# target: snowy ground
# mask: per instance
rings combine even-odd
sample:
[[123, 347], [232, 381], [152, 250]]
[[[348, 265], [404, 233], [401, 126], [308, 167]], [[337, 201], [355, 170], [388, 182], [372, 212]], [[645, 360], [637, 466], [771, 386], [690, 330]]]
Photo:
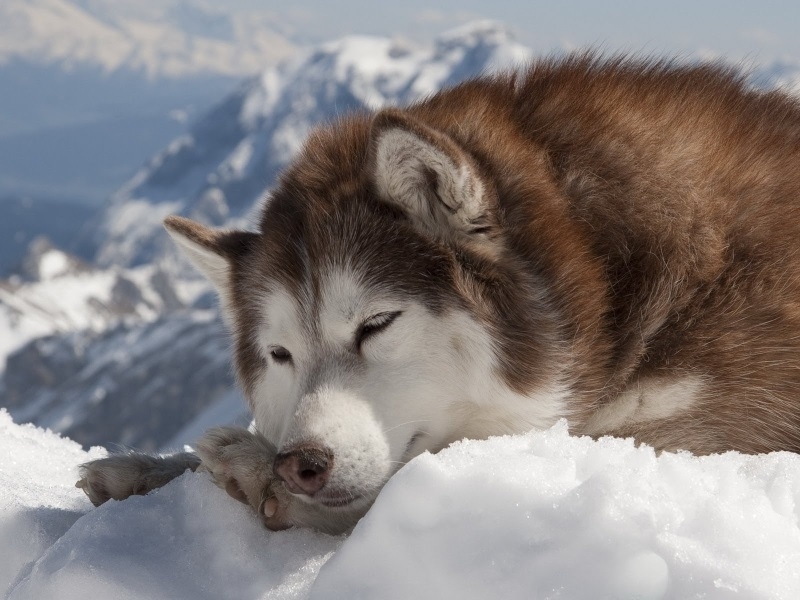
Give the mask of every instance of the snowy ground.
[[421, 456], [404, 468], [386, 487], [371, 511], [349, 538], [333, 538], [302, 529], [275, 533], [263, 530], [247, 510], [198, 474], [187, 474], [152, 495], [107, 504], [95, 510], [74, 486], [76, 464], [104, 453], [100, 448], [85, 453], [77, 444], [33, 427], [14, 425], [7, 414], [0, 411], [0, 553], [0, 585], [10, 599], [161, 598], [179, 599], [340, 598], [538, 598], [584, 599], [800, 598], [800, 456], [784, 453], [753, 457], [731, 454], [702, 458], [682, 454], [657, 457], [649, 448], [635, 449], [629, 440], [570, 438], [563, 425], [530, 435], [459, 443], [439, 454]]

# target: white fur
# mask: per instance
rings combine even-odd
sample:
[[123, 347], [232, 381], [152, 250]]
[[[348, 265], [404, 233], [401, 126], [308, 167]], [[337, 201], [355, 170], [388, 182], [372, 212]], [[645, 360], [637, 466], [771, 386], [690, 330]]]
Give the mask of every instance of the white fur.
[[[544, 388], [523, 396], [510, 389], [499, 376], [490, 334], [469, 315], [456, 309], [438, 318], [417, 302], [396, 298], [384, 290], [366, 288], [357, 274], [339, 267], [323, 278], [319, 301], [298, 303], [287, 291], [277, 288], [264, 300], [264, 324], [259, 337], [265, 357], [273, 345], [282, 345], [293, 354], [293, 365], [270, 362], [257, 386], [254, 399], [256, 427], [280, 449], [308, 443], [320, 444], [334, 452], [334, 466], [326, 488], [345, 489], [371, 500], [391, 474], [405, 461], [427, 449], [435, 452], [456, 439], [520, 432], [551, 425], [566, 414], [566, 392], [557, 376]], [[355, 332], [364, 320], [388, 310], [403, 312], [387, 329], [365, 340], [358, 357], [353, 348]]]
[[[277, 446], [281, 445], [287, 434], [291, 421], [295, 403], [300, 393], [300, 382], [295, 370], [308, 362], [307, 349], [307, 337], [297, 303], [284, 288], [277, 287], [263, 299], [264, 315], [258, 340], [261, 353], [268, 365], [256, 384], [254, 394], [256, 399], [253, 416], [258, 430]], [[286, 365], [276, 364], [269, 359], [272, 345], [277, 345], [287, 349], [293, 356], [294, 365]]]
[[676, 379], [670, 379], [653, 377], [639, 380], [624, 391], [611, 403], [599, 409], [586, 425], [586, 433], [593, 435], [606, 434], [628, 425], [663, 419], [678, 415], [688, 410], [695, 404], [703, 389], [704, 383], [701, 376], [691, 375]]

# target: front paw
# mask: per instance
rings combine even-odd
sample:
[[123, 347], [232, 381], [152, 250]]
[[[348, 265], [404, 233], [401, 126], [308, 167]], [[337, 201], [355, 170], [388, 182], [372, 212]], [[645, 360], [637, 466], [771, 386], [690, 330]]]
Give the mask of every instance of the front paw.
[[227, 427], [217, 427], [206, 432], [196, 445], [196, 450], [202, 462], [201, 469], [210, 473], [216, 485], [223, 489], [232, 497], [252, 507], [270, 530], [278, 530], [290, 527], [292, 498], [285, 490], [281, 482], [273, 476], [272, 465], [277, 452], [275, 446], [262, 436], [241, 428]]
[[113, 455], [81, 465], [79, 469], [80, 478], [75, 485], [84, 491], [94, 505], [99, 506], [110, 499], [122, 500], [133, 495], [143, 495], [166, 484], [189, 469], [194, 470], [199, 466], [199, 459], [192, 453], [179, 453], [168, 456], [152, 456], [134, 452]]

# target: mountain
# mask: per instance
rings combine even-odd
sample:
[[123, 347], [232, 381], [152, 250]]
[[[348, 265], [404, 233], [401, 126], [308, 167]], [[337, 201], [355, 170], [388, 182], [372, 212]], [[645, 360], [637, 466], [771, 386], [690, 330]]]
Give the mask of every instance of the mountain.
[[[177, 437], [176, 444], [195, 432], [188, 424], [204, 410], [222, 410], [227, 421], [245, 410], [238, 393], [234, 391], [227, 341], [212, 300], [204, 286], [172, 279], [153, 264], [130, 269], [97, 269], [39, 239], [34, 242], [20, 269], [21, 275], [0, 283], [0, 403], [22, 422], [30, 421], [66, 433], [86, 446], [122, 444], [154, 451]], [[182, 439], [179, 433], [189, 427]]]
[[[45, 237], [51, 241], [53, 245], [63, 248], [71, 248], [85, 223], [93, 217], [95, 209], [80, 203], [17, 196], [0, 199], [0, 211], [2, 215], [0, 222], [0, 278], [8, 277], [14, 272], [19, 270], [32, 242], [38, 237]], [[92, 257], [83, 256], [86, 260]]]
[[214, 310], [195, 310], [163, 315], [153, 322], [119, 323], [101, 332], [82, 330], [40, 337], [9, 357], [0, 390], [6, 408], [21, 422], [32, 422], [61, 432], [88, 447], [96, 445], [133, 447], [152, 452], [170, 444], [182, 427], [207, 409], [220, 403], [229, 410], [223, 417], [227, 421], [246, 411], [241, 398], [234, 390], [226, 338]]
[[21, 274], [0, 282], [0, 369], [4, 367], [5, 357], [35, 339], [56, 334], [67, 335], [77, 332], [100, 333], [116, 325], [131, 325], [153, 321], [163, 315], [193, 302], [197, 297], [197, 286], [183, 285], [170, 279], [157, 266], [145, 265], [136, 269], [98, 269], [65, 252], [54, 247], [44, 238], [38, 238], [31, 244], [27, 255], [22, 262]]
[[198, 0], [2, 0], [0, 8], [0, 195], [79, 199], [85, 203], [99, 204], [135, 172], [137, 167], [176, 136], [184, 132], [188, 121], [200, 114], [242, 80], [295, 54], [295, 44], [274, 18], [263, 11], [244, 13]]
[[179, 0], [133, 2], [129, 0], [5, 0], [0, 6], [0, 64], [21, 60], [41, 64], [58, 64], [66, 69], [92, 65], [107, 74], [122, 70], [138, 71], [153, 79], [203, 74], [213, 74], [238, 77], [253, 73], [292, 54], [295, 46], [274, 25], [267, 14], [255, 12], [232, 12], [197, 1]]
[[299, 149], [312, 126], [353, 110], [408, 102], [487, 70], [511, 67], [523, 63], [531, 53], [515, 41], [510, 29], [493, 22], [478, 22], [437, 37], [432, 47], [416, 47], [388, 38], [352, 36], [314, 48], [282, 67], [271, 68], [247, 82], [193, 125], [187, 134], [174, 140], [114, 195], [108, 206], [87, 234], [87, 243], [96, 247], [98, 264], [136, 265], [148, 262], [165, 253], [160, 220], [169, 213], [181, 213], [215, 225], [244, 218], [271, 185], [275, 177]]

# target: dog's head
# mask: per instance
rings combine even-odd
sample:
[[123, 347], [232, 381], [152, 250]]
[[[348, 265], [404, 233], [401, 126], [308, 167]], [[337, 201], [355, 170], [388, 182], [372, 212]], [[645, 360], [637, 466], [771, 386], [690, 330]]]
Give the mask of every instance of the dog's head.
[[466, 150], [447, 135], [393, 109], [370, 118], [357, 118], [314, 133], [297, 162], [287, 170], [266, 206], [258, 233], [213, 230], [178, 216], [166, 219], [167, 229], [183, 251], [217, 288], [224, 316], [234, 335], [236, 369], [258, 429], [280, 449], [273, 467], [290, 492], [333, 511], [363, 512], [395, 469], [424, 450], [436, 450], [457, 439], [550, 424], [561, 408], [557, 398], [541, 400], [539, 412], [529, 410], [527, 390], [546, 386], [545, 375], [553, 360], [546, 352], [554, 334], [545, 300], [533, 279], [506, 253], [497, 206], [497, 191], [490, 176]]

